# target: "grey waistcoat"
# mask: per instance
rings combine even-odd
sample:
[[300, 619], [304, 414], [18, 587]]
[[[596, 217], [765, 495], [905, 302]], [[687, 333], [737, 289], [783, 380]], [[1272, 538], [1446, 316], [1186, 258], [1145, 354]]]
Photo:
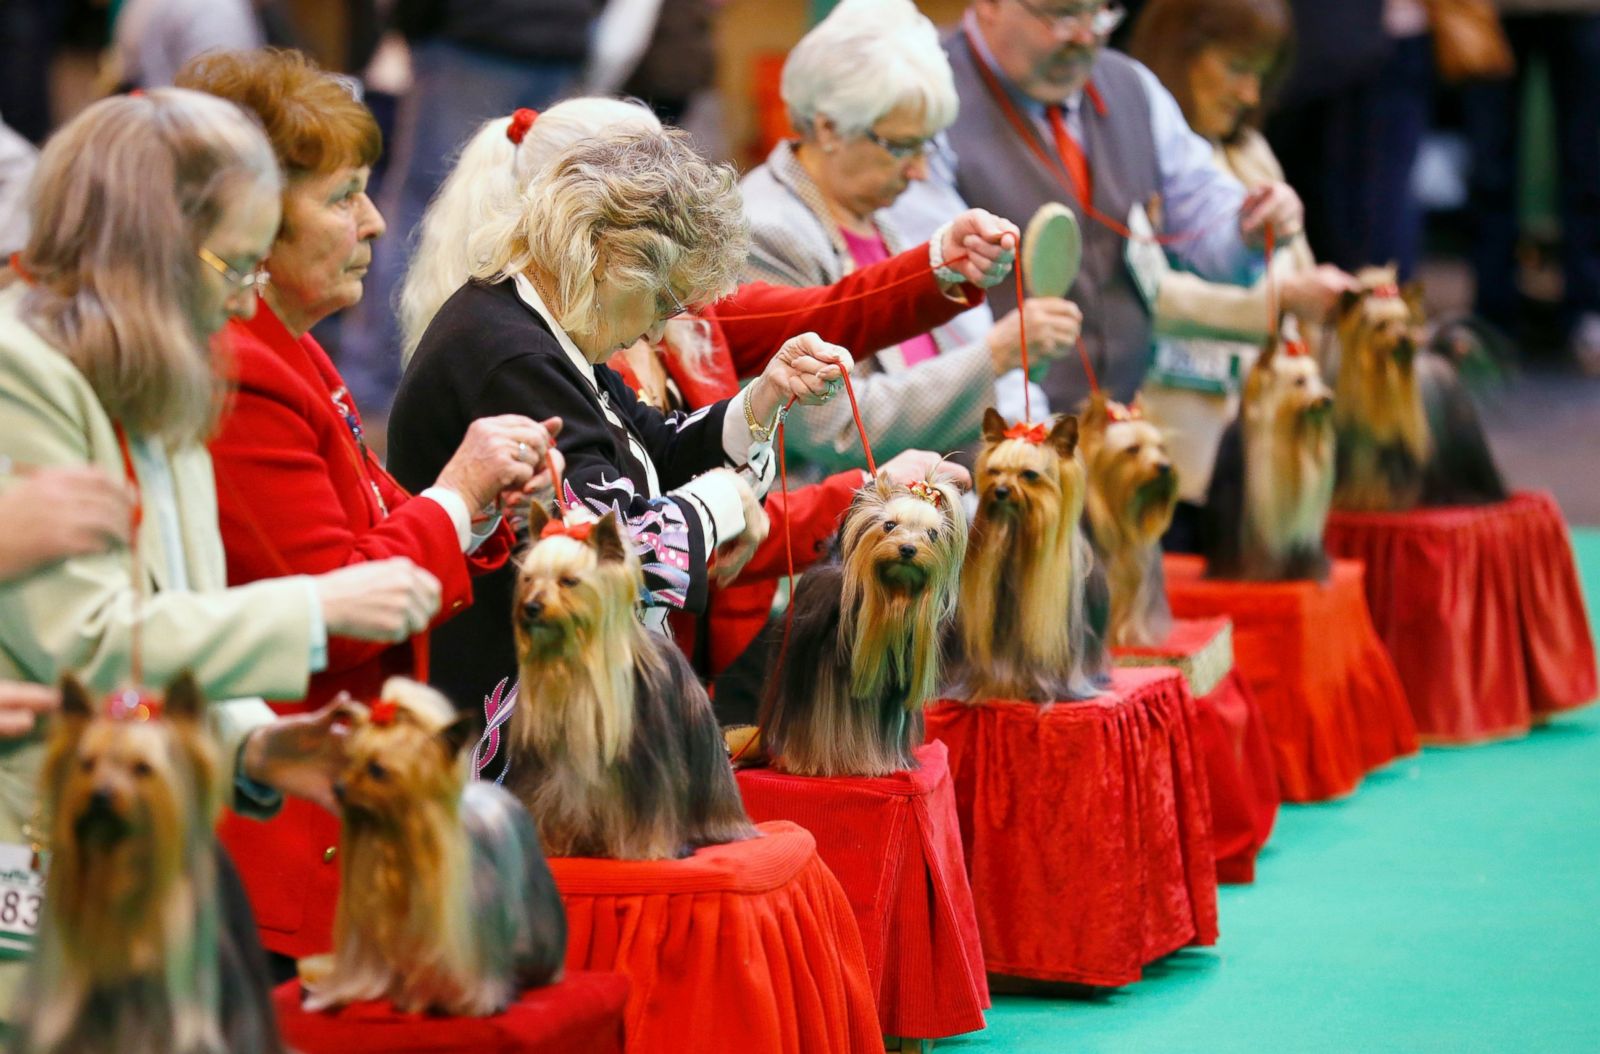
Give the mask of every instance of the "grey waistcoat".
[[[1123, 238], [1087, 215], [1063, 188], [1064, 170], [1057, 164], [1053, 174], [1020, 138], [987, 87], [970, 43], [960, 31], [945, 40], [961, 105], [959, 118], [947, 133], [957, 158], [956, 186], [965, 201], [1025, 226], [1039, 206], [1048, 201], [1062, 201], [1077, 214], [1084, 241], [1083, 268], [1068, 296], [1084, 310], [1083, 344], [1104, 389], [1116, 400], [1129, 401], [1141, 384], [1152, 354], [1151, 318], [1125, 263]], [[1106, 107], [1104, 116], [1086, 92], [1080, 111], [1085, 151], [1092, 177], [1094, 209], [1122, 224], [1134, 203], [1148, 204], [1161, 190], [1147, 94], [1129, 58], [1105, 49], [1094, 66], [1091, 79]], [[1053, 364], [1043, 384], [1053, 408], [1073, 412], [1088, 394], [1087, 378], [1075, 353]], [[1007, 280], [989, 291], [988, 299], [997, 318], [1015, 308], [1014, 284]], [[1057, 155], [1053, 143], [1038, 139], [1052, 163]], [[1017, 108], [1031, 131], [1038, 132], [1027, 111]]]

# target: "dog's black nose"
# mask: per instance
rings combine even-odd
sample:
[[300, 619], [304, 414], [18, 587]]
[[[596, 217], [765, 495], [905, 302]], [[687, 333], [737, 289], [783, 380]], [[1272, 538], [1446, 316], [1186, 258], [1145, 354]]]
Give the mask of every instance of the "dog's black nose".
[[1312, 405], [1314, 410], [1321, 412], [1329, 411], [1333, 404], [1332, 396], [1322, 396], [1316, 400]]
[[525, 618], [529, 620], [536, 620], [540, 618], [544, 609], [544, 605], [539, 600], [528, 600], [523, 606], [523, 613]]
[[909, 544], [900, 544], [899, 549], [900, 555], [906, 559], [913, 559], [917, 554], [916, 546]]
[[346, 792], [346, 788], [343, 781], [337, 781], [333, 787], [333, 792], [337, 801], [341, 803], [345, 802]]
[[91, 793], [88, 804], [91, 809], [111, 811], [114, 803], [111, 792], [103, 788], [97, 788]]
[[1163, 462], [1158, 465], [1156, 469], [1158, 476], [1164, 477], [1169, 476], [1172, 472], [1172, 468], [1169, 463]]
[[1010, 495], [1009, 486], [1001, 485], [994, 488], [993, 493], [994, 498], [1001, 501], [1008, 500]]

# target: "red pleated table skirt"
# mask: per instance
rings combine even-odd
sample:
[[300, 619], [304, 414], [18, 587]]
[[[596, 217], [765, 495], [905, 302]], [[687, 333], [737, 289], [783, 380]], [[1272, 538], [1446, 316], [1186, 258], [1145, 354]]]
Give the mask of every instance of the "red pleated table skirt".
[[795, 776], [768, 769], [746, 769], [738, 777], [746, 808], [755, 820], [791, 820], [812, 832], [821, 857], [843, 886], [859, 925], [884, 1035], [934, 1039], [982, 1029], [990, 1001], [974, 906], [966, 871], [945, 746], [933, 741], [914, 752], [920, 767], [883, 778], [826, 778]]
[[1130, 646], [1113, 649], [1118, 666], [1141, 667], [1170, 664], [1184, 674], [1196, 705], [1196, 728], [1206, 768], [1212, 814], [1213, 846], [1219, 882], [1234, 884], [1253, 883], [1257, 856], [1270, 837], [1280, 800], [1271, 744], [1264, 720], [1248, 684], [1234, 665], [1231, 622], [1224, 619], [1176, 620], [1168, 639], [1151, 647]]
[[761, 823], [762, 838], [702, 849], [684, 860], [643, 862], [553, 857], [550, 864], [568, 913], [568, 969], [619, 971], [632, 982], [626, 1017], [629, 1054], [758, 1050], [775, 1054], [866, 1054], [883, 1050], [859, 932], [848, 899], [817, 853], [813, 835], [792, 823]]
[[309, 1013], [301, 1009], [301, 987], [298, 980], [279, 985], [272, 997], [286, 1045], [305, 1054], [573, 1054], [621, 1054], [624, 1050], [624, 1009], [630, 987], [626, 978], [614, 973], [568, 972], [560, 983], [526, 991], [503, 1014], [482, 1018], [450, 1018], [398, 1013], [386, 1002], [358, 1003], [327, 1013]]
[[1591, 702], [1597, 694], [1596, 662], [1590, 629], [1565, 524], [1553, 499], [1543, 493], [1520, 493], [1503, 503], [1490, 506], [1428, 509], [1396, 514], [1334, 513], [1329, 520], [1325, 539], [1330, 553], [1366, 562], [1365, 588], [1373, 622], [1390, 651], [1424, 742], [1461, 744], [1524, 733], [1538, 717]]
[[1192, 699], [1182, 676], [1173, 669], [1115, 670], [1112, 690], [1096, 699], [1047, 705], [995, 700], [975, 706], [944, 700], [927, 711], [928, 735], [947, 746], [986, 965], [992, 973], [1044, 981], [1112, 987], [1138, 981], [1145, 965], [1186, 945], [1215, 943], [1217, 935], [1216, 873], [1212, 853], [1209, 803]]
[[1415, 725], [1388, 651], [1377, 636], [1367, 610], [1360, 563], [1336, 560], [1327, 583], [1214, 581], [1202, 578], [1203, 562], [1199, 557], [1169, 555], [1164, 561], [1172, 612], [1180, 618], [1228, 617], [1233, 621], [1235, 659], [1263, 714], [1272, 743], [1282, 799], [1300, 802], [1327, 800], [1353, 791], [1367, 772], [1418, 749]]

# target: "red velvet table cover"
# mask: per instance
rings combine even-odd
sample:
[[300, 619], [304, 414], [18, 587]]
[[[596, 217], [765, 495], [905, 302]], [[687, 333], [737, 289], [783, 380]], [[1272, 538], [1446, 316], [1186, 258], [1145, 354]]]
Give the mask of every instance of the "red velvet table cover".
[[746, 769], [738, 775], [745, 806], [754, 820], [790, 820], [808, 829], [816, 839], [819, 855], [840, 882], [852, 906], [861, 934], [883, 1034], [934, 1039], [982, 1029], [990, 1001], [974, 906], [966, 871], [945, 746], [935, 741], [915, 750], [919, 768], [883, 778], [825, 778], [796, 776], [768, 769]]
[[[1213, 689], [1195, 698], [1197, 739], [1204, 758], [1211, 806], [1213, 847], [1219, 883], [1235, 884], [1253, 883], [1257, 856], [1270, 837], [1280, 800], [1270, 737], [1252, 692], [1237, 668], [1230, 668]], [[1176, 620], [1167, 640], [1151, 647], [1121, 647], [1114, 649], [1114, 659], [1120, 664], [1167, 656], [1179, 659], [1201, 652], [1230, 627], [1227, 619]]]
[[1463, 744], [1526, 732], [1537, 717], [1590, 702], [1597, 694], [1596, 662], [1589, 623], [1564, 522], [1552, 497], [1541, 493], [1518, 493], [1506, 502], [1489, 506], [1428, 509], [1398, 514], [1333, 514], [1325, 539], [1330, 553], [1366, 562], [1366, 594], [1375, 628], [1389, 648], [1424, 742]]
[[573, 1054], [622, 1054], [624, 1047], [624, 1009], [630, 986], [619, 974], [569, 971], [560, 983], [526, 991], [503, 1014], [482, 1018], [451, 1018], [397, 1013], [387, 1001], [354, 1004], [329, 1013], [308, 1013], [301, 1008], [302, 989], [298, 980], [284, 983], [272, 993], [285, 1044], [303, 1054]]
[[789, 822], [761, 823], [761, 838], [702, 849], [684, 860], [647, 862], [555, 857], [549, 861], [569, 917], [567, 968], [617, 971], [632, 981], [626, 1019], [629, 1054], [682, 1054], [686, 1051], [760, 1051], [775, 1054], [881, 1054], [883, 1047], [860, 937], [848, 899], [818, 855], [812, 834]]
[[1203, 560], [1194, 556], [1165, 557], [1168, 594], [1174, 614], [1181, 618], [1229, 617], [1233, 621], [1235, 659], [1263, 714], [1272, 743], [1282, 799], [1300, 802], [1327, 800], [1353, 791], [1367, 772], [1418, 749], [1415, 725], [1389, 654], [1371, 625], [1363, 589], [1360, 563], [1336, 560], [1327, 583], [1214, 581], [1202, 578]]
[[995, 700], [975, 706], [944, 700], [927, 712], [928, 735], [946, 744], [987, 969], [994, 973], [1045, 981], [1112, 987], [1138, 981], [1144, 965], [1189, 944], [1213, 944], [1217, 936], [1217, 900], [1204, 763], [1196, 742], [1195, 708], [1183, 677], [1169, 668], [1115, 670], [1112, 690], [1096, 699], [1045, 705]]

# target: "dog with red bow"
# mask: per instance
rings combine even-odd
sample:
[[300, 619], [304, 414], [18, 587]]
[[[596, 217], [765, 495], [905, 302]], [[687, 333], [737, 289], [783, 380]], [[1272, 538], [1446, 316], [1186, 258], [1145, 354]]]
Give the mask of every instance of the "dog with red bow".
[[795, 774], [815, 776], [883, 776], [916, 767], [911, 751], [923, 742], [922, 710], [938, 688], [942, 631], [954, 613], [968, 526], [954, 480], [936, 469], [930, 477], [902, 486], [882, 471], [856, 495], [843, 520], [834, 554], [802, 575], [794, 592], [792, 637], [772, 680], [759, 717], [762, 750], [774, 766]]
[[613, 512], [592, 523], [563, 524], [536, 504], [530, 510], [529, 529], [535, 541], [521, 558], [513, 612], [519, 663], [519, 686], [509, 724], [506, 786], [534, 815], [545, 850], [552, 855], [645, 860], [677, 859], [705, 846], [742, 840], [758, 835], [742, 806], [724, 741], [706, 693], [684, 655], [669, 639], [644, 627], [634, 613], [644, 585], [639, 559]]
[[1367, 269], [1358, 274], [1359, 289], [1345, 295], [1331, 331], [1338, 344], [1335, 413], [1337, 464], [1334, 508], [1351, 511], [1403, 511], [1421, 506], [1486, 504], [1505, 500], [1507, 492], [1492, 457], [1475, 408], [1459, 374], [1452, 348], [1465, 335], [1461, 328], [1446, 328], [1429, 347], [1423, 343], [1424, 314], [1419, 286], [1399, 287], [1393, 267]]

